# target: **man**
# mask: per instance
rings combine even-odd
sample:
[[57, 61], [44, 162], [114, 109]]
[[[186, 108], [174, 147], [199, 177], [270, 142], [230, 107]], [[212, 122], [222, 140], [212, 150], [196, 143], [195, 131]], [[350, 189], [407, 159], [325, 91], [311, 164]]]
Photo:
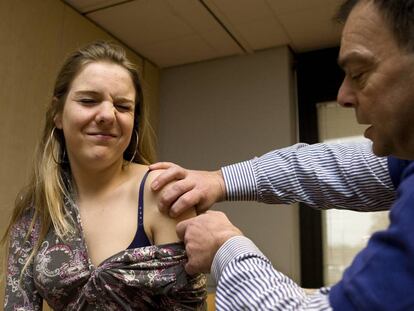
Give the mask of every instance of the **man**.
[[[338, 95], [338, 100], [341, 105], [355, 109], [358, 122], [369, 126], [364, 135], [373, 141], [372, 150], [378, 156], [394, 156], [387, 159], [373, 157], [363, 145], [342, 148], [332, 145], [298, 146], [271, 153], [258, 160], [237, 165], [238, 169], [224, 168], [221, 177], [219, 172], [210, 173], [189, 171], [173, 166], [152, 185], [157, 191], [174, 178], [180, 181], [165, 186], [161, 206], [173, 205], [171, 213], [178, 213], [192, 203], [204, 209], [216, 201], [224, 199], [225, 191], [231, 192], [234, 185], [243, 197], [276, 202], [275, 196], [288, 197], [287, 201], [303, 200], [329, 207], [333, 205], [351, 208], [355, 200], [368, 198], [366, 204], [372, 210], [384, 208], [393, 198], [393, 183], [397, 189], [397, 196], [391, 207], [389, 228], [373, 235], [366, 248], [361, 251], [343, 275], [343, 279], [331, 288], [323, 288], [308, 297], [298, 285], [274, 269], [267, 259], [222, 213], [208, 212], [193, 219], [182, 222], [177, 226], [177, 231], [186, 244], [189, 260], [187, 268], [189, 272], [208, 271], [210, 267], [218, 283], [216, 305], [218, 310], [330, 310], [414, 310], [414, 225], [414, 163], [396, 159], [414, 160], [414, 23], [414, 0], [348, 0], [342, 5], [338, 15], [345, 23], [342, 35], [339, 62], [346, 74]], [[272, 187], [276, 182], [267, 175], [267, 170], [276, 171], [274, 161], [292, 166], [277, 168], [284, 170], [289, 184], [296, 186], [294, 195]], [[326, 181], [322, 189], [310, 188], [305, 179], [312, 176], [318, 182]], [[354, 209], [367, 210], [361, 203], [355, 204]], [[156, 168], [169, 166], [162, 163], [151, 167]], [[358, 163], [357, 171], [352, 169], [352, 164]], [[381, 195], [381, 199], [376, 199], [374, 194]], [[387, 166], [391, 175], [387, 177]]]

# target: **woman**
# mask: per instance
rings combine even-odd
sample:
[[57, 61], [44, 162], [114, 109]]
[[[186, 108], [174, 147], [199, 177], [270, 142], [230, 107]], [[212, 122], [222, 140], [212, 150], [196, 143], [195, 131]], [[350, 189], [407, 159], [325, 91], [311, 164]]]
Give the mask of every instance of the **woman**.
[[96, 42], [77, 51], [68, 57], [57, 78], [52, 101], [46, 115], [46, 123], [38, 149], [30, 184], [19, 196], [8, 228], [3, 240], [8, 246], [5, 305], [5, 310], [41, 310], [43, 298], [55, 310], [183, 310], [205, 309], [205, 277], [201, 275], [190, 276], [185, 273], [184, 266], [186, 259], [183, 246], [178, 241], [175, 231], [176, 221], [158, 212], [154, 196], [147, 186], [158, 172], [148, 173], [148, 165], [152, 160], [151, 142], [141, 87], [136, 69], [126, 58], [122, 48], [103, 42]]

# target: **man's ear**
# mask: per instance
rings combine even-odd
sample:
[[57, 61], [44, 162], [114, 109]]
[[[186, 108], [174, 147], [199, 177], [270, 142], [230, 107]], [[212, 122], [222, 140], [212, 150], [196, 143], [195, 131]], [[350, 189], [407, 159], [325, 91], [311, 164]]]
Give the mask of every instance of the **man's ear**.
[[[55, 126], [57, 129], [61, 129], [63, 128], [62, 121], [62, 111], [59, 111], [54, 117], [53, 119]], [[58, 100], [55, 96], [53, 99], [54, 103], [52, 104], [56, 105], [58, 104]]]

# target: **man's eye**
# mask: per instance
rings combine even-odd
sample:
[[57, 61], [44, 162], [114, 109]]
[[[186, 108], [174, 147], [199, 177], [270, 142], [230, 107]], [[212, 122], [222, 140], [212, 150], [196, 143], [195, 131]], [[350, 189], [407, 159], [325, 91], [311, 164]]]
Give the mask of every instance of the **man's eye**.
[[354, 80], [358, 80], [362, 77], [363, 73], [359, 73], [357, 74], [351, 75], [351, 79]]
[[367, 82], [368, 77], [365, 72], [361, 72], [363, 73], [353, 74], [355, 75], [350, 75], [350, 78], [353, 83], [360, 88], [366, 87], [365, 86]]

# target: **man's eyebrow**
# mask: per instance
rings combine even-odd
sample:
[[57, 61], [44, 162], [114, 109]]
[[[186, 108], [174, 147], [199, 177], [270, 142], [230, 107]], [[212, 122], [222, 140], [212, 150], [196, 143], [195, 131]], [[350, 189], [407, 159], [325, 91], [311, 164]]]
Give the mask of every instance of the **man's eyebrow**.
[[342, 68], [346, 68], [350, 63], [363, 64], [375, 64], [378, 60], [372, 55], [363, 54], [359, 52], [350, 52], [343, 57], [339, 57], [337, 63], [338, 61], [338, 65]]

